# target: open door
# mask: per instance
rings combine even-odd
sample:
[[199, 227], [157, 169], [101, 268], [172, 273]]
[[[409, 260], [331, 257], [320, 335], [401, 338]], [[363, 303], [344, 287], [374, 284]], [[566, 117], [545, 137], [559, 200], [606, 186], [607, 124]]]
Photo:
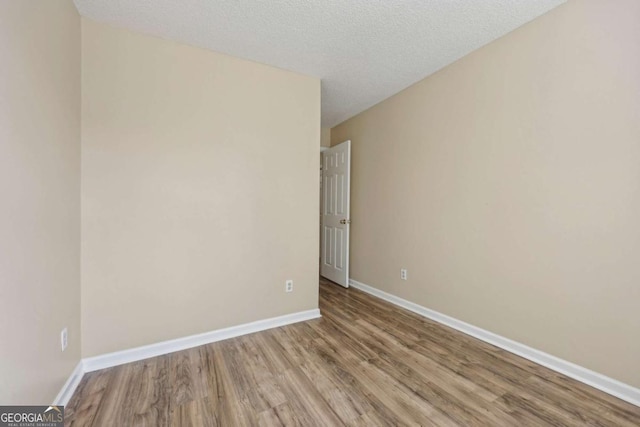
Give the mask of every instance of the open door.
[[322, 192], [321, 239], [322, 243], [320, 272], [322, 276], [345, 287], [349, 287], [349, 245], [350, 209], [350, 141], [346, 141], [322, 152]]

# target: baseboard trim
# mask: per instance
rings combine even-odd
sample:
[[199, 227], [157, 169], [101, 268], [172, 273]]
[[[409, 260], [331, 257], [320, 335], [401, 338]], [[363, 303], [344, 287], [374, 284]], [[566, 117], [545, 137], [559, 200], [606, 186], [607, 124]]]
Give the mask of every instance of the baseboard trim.
[[53, 404], [63, 406], [67, 405], [85, 373], [116, 366], [199, 346], [236, 337], [322, 317], [319, 309], [308, 310], [240, 325], [176, 339], [88, 358], [81, 359], [54, 400]]
[[67, 380], [54, 400], [53, 405], [60, 406], [66, 406], [74, 392], [81, 380], [84, 374], [83, 363], [81, 359]]
[[90, 372], [111, 367], [183, 350], [215, 342], [261, 331], [321, 317], [319, 309], [305, 311], [267, 319], [203, 333], [152, 344], [83, 359], [84, 372]]
[[355, 288], [415, 313], [493, 345], [541, 365], [630, 403], [640, 407], [640, 389], [634, 387], [604, 375], [509, 339], [475, 326], [401, 298], [350, 278], [349, 283]]

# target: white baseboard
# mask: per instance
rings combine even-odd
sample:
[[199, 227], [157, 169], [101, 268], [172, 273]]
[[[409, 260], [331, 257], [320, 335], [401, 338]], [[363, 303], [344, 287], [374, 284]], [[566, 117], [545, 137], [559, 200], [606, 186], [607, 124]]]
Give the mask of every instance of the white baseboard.
[[349, 283], [353, 287], [403, 308], [469, 335], [522, 357], [607, 393], [635, 405], [640, 407], [640, 389], [567, 361], [480, 328], [406, 300], [350, 278]]
[[53, 404], [63, 406], [67, 404], [85, 373], [166, 354], [240, 336], [321, 317], [319, 308], [300, 312], [262, 320], [227, 328], [190, 336], [130, 349], [82, 359], [78, 364], [54, 400]]
[[54, 400], [53, 405], [60, 406], [66, 406], [74, 392], [81, 380], [84, 374], [83, 365], [82, 359], [80, 360]]
[[244, 335], [321, 317], [319, 309], [305, 311], [291, 314], [258, 321], [204, 333], [120, 351], [83, 359], [84, 372], [89, 372], [149, 358], [199, 346]]

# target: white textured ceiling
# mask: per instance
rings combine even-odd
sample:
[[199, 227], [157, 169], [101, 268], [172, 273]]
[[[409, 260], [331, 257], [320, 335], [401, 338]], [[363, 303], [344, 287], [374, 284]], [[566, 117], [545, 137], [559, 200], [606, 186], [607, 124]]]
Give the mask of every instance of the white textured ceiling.
[[331, 127], [355, 115], [476, 49], [505, 34], [566, 1], [559, 0], [74, 0], [81, 15], [106, 23], [317, 77], [322, 79], [322, 125]]

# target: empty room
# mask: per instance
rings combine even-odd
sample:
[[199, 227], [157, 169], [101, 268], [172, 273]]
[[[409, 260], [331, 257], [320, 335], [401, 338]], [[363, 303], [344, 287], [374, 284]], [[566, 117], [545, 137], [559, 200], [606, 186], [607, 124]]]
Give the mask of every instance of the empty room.
[[187, 0], [0, 0], [0, 426], [640, 426], [640, 0]]

